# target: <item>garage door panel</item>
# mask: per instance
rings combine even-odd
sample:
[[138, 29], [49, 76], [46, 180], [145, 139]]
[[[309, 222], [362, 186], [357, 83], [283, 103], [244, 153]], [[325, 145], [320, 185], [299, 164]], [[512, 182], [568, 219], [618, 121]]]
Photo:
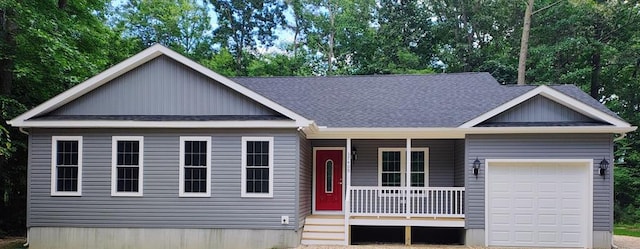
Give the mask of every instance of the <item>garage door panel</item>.
[[586, 246], [587, 230], [589, 211], [587, 194], [590, 174], [590, 169], [583, 164], [539, 163], [519, 163], [509, 164], [503, 163], [488, 166], [487, 186], [488, 210], [487, 225], [488, 245], [500, 246], [582, 247]]

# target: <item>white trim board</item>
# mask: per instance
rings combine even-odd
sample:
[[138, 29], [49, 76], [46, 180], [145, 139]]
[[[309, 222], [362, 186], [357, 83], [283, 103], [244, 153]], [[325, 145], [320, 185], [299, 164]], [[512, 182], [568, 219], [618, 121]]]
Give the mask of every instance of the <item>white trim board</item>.
[[541, 85], [520, 96], [497, 107], [463, 124], [458, 127], [463, 128], [470, 128], [500, 114], [517, 105], [535, 96], [540, 95], [565, 106], [573, 110], [586, 116], [597, 120], [601, 120], [611, 124], [617, 127], [630, 127], [630, 124], [622, 120], [583, 103], [563, 93], [545, 85]]
[[52, 111], [70, 102], [124, 74], [149, 61], [162, 55], [164, 55], [232, 89], [255, 101], [272, 109], [295, 121], [298, 126], [309, 126], [313, 121], [309, 120], [281, 105], [205, 67], [170, 49], [158, 44], [156, 44], [104, 71], [101, 73], [59, 94], [51, 99], [7, 122], [9, 124], [16, 127], [31, 127], [29, 119]]

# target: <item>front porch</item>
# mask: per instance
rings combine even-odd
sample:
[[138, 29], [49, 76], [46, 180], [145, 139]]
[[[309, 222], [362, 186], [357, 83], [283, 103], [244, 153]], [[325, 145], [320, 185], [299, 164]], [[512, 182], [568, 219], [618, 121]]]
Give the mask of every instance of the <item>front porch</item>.
[[465, 228], [464, 139], [332, 139], [330, 140], [312, 140], [313, 156], [313, 192], [312, 216], [307, 217], [303, 234], [303, 244], [349, 244], [351, 226], [368, 226], [405, 227], [407, 232], [413, 227]]

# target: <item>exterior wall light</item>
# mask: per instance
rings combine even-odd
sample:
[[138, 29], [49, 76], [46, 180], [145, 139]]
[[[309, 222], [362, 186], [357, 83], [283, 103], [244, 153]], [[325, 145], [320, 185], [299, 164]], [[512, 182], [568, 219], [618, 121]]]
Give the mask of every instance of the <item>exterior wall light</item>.
[[476, 177], [476, 179], [478, 178], [479, 170], [479, 169], [481, 165], [481, 163], [477, 157], [476, 158], [475, 160], [474, 160], [472, 168], [473, 168], [473, 173]]
[[351, 157], [352, 161], [358, 160], [357, 159], [358, 156], [356, 147], [352, 147], [351, 150]]
[[600, 170], [599, 172], [601, 176], [603, 176], [605, 175], [607, 170], [609, 167], [609, 163], [604, 157], [600, 163], [600, 167], [599, 165]]

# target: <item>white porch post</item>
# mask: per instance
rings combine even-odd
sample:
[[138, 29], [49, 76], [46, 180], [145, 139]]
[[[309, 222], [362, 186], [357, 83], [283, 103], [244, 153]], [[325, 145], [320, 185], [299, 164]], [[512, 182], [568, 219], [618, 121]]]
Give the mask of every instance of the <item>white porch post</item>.
[[411, 138], [407, 138], [406, 141], [406, 173], [405, 189], [406, 187], [405, 196], [405, 200], [406, 208], [405, 213], [407, 218], [411, 217], [410, 216], [411, 196], [410, 197], [411, 179]]
[[350, 204], [351, 196], [350, 198], [351, 190], [351, 185], [350, 187], [351, 179], [351, 165], [352, 161], [351, 154], [352, 153], [351, 148], [351, 139], [347, 137], [346, 144], [346, 176], [344, 177], [343, 184], [345, 184], [345, 191], [344, 212], [345, 216], [344, 227], [344, 237], [345, 245], [349, 245], [349, 224], [350, 210], [351, 202]]

